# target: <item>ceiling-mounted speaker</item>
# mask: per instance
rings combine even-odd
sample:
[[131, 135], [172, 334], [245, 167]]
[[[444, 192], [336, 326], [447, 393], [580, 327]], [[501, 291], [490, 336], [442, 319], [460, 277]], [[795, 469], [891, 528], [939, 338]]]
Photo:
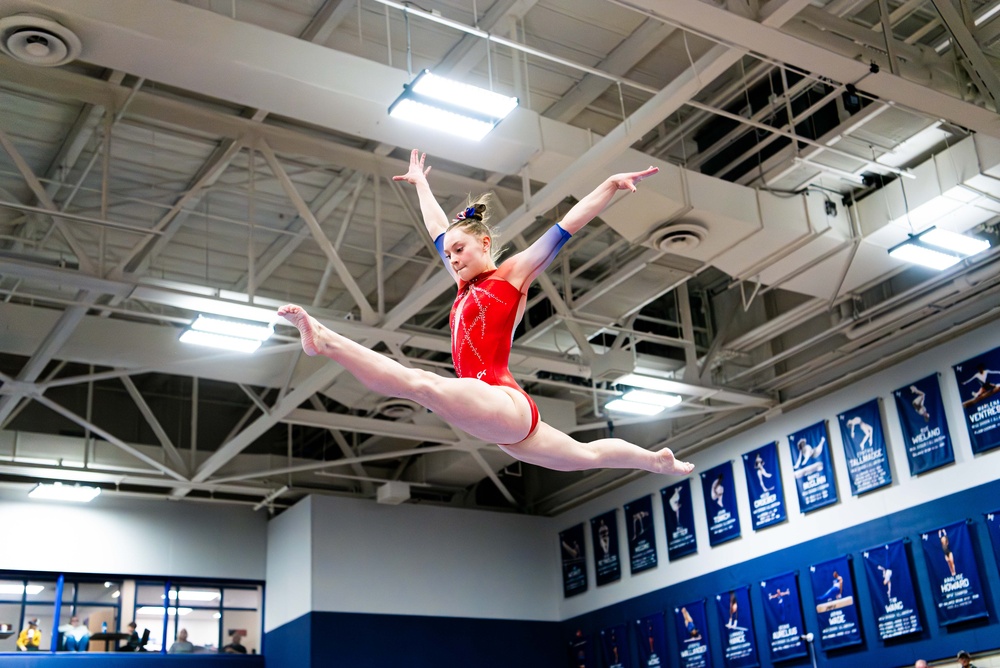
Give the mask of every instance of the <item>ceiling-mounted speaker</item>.
[[68, 63], [78, 58], [82, 50], [82, 42], [72, 31], [55, 21], [44, 17], [26, 14], [0, 18], [0, 51], [19, 61], [36, 66], [53, 67]]
[[698, 247], [705, 238], [708, 232], [707, 228], [700, 224], [689, 222], [674, 222], [657, 229], [650, 235], [647, 245], [664, 252], [680, 255], [685, 255]]

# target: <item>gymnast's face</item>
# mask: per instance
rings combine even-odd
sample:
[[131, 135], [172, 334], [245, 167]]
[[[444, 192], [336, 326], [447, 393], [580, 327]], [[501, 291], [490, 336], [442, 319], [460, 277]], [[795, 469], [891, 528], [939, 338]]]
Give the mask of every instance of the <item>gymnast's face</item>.
[[492, 261], [490, 255], [491, 240], [489, 236], [477, 237], [460, 228], [454, 228], [445, 233], [444, 246], [445, 254], [456, 275], [463, 280], [468, 281], [483, 272], [491, 268]]

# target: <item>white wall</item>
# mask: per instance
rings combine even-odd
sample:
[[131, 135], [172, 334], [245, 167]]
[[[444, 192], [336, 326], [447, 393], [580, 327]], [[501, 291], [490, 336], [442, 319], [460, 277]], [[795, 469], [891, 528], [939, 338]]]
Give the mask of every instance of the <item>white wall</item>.
[[267, 555], [264, 628], [266, 633], [310, 612], [312, 608], [311, 582], [312, 574], [312, 511], [313, 497], [307, 497], [269, 522], [267, 529]]
[[411, 504], [387, 506], [361, 500], [326, 497], [312, 497], [313, 610], [326, 611], [556, 621], [561, 588], [559, 554], [552, 547], [553, 523], [546, 518]]
[[[558, 532], [613, 508], [618, 509], [620, 554], [625, 563], [628, 553], [621, 506], [644, 495], [652, 493], [659, 567], [630, 577], [628, 563], [623, 564], [621, 581], [596, 588], [592, 561], [593, 547], [587, 527], [586, 533], [590, 589], [585, 593], [565, 600], [560, 590], [552, 593], [559, 601], [559, 617], [564, 619], [579, 615], [852, 526], [996, 479], [1000, 473], [1000, 449], [973, 457], [951, 366], [1000, 345], [994, 326], [977, 330], [770, 421], [691, 457], [696, 465], [691, 484], [699, 553], [670, 563], [667, 559], [665, 527], [659, 490], [678, 479], [650, 475], [562, 515], [547, 540], [549, 553], [558, 554]], [[911, 478], [892, 392], [935, 371], [941, 372], [940, 383], [956, 460], [955, 464]], [[836, 415], [876, 397], [882, 398], [885, 434], [889, 445], [894, 484], [853, 498]], [[827, 420], [840, 502], [804, 516], [799, 510], [787, 434], [822, 420]], [[774, 440], [778, 442], [788, 521], [754, 533], [741, 455]], [[698, 471], [708, 469], [727, 460], [733, 461], [742, 537], [710, 548]], [[966, 516], [965, 511], [956, 510], [956, 521]], [[873, 540], [891, 540], [897, 536], [882, 536]]]
[[0, 490], [0, 526], [4, 527], [4, 537], [0, 542], [0, 569], [16, 570], [264, 580], [265, 574], [267, 516], [265, 512], [255, 513], [247, 508], [187, 501], [161, 501], [120, 498], [102, 494], [88, 504], [68, 504], [28, 499], [29, 484], [22, 489], [8, 488]]

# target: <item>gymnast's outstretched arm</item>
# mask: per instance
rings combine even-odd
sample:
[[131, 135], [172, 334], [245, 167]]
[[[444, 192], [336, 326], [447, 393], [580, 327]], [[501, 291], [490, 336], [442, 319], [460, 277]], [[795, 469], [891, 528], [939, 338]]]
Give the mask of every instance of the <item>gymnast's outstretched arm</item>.
[[436, 247], [439, 255], [451, 275], [457, 280], [450, 263], [444, 255], [443, 246], [443, 235], [449, 226], [450, 222], [448, 217], [434, 196], [426, 177], [431, 170], [430, 166], [425, 166], [426, 154], [422, 154], [415, 148], [411, 153], [409, 169], [406, 174], [392, 177], [394, 181], [405, 181], [415, 186], [425, 227]]

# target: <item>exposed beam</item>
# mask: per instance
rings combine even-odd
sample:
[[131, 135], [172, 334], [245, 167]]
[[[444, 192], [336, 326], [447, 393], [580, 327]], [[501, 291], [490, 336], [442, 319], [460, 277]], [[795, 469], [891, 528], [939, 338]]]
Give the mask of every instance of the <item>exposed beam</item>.
[[986, 57], [964, 21], [950, 0], [930, 0], [953, 39], [953, 43], [964, 57], [966, 68], [983, 93], [991, 99], [995, 110], [1000, 102], [1000, 77]]
[[185, 476], [187, 475], [187, 466], [180, 454], [132, 380], [129, 376], [121, 376], [121, 381], [136, 405], [159, 441], [175, 470]]

